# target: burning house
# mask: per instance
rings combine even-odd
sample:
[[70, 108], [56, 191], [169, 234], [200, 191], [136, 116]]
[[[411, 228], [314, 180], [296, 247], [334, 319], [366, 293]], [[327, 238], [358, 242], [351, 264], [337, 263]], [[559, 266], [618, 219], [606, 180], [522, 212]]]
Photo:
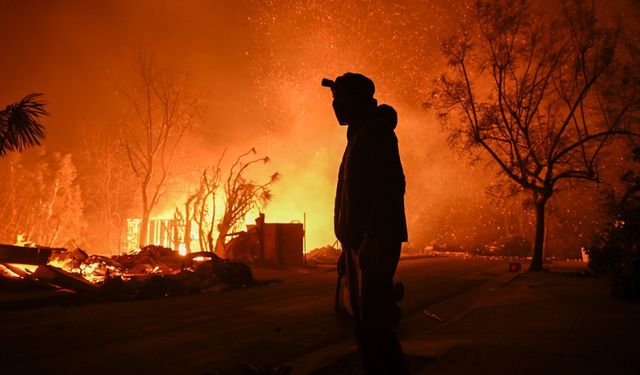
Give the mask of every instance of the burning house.
[[[35, 303], [54, 303], [122, 300], [162, 297], [248, 286], [255, 284], [251, 270], [246, 264], [223, 259], [210, 252], [200, 252], [188, 254], [184, 256], [169, 248], [150, 245], [129, 253], [108, 257], [97, 255], [90, 255], [79, 249], [71, 250], [41, 247], [26, 247], [11, 245], [0, 245], [0, 288], [8, 290], [24, 290], [47, 294], [47, 299], [38, 298]], [[5, 308], [31, 307], [29, 299], [10, 302]]]
[[[90, 255], [78, 248], [72, 250], [37, 246], [0, 245], [0, 283], [12, 290], [27, 288], [53, 293], [57, 302], [61, 299], [105, 300], [159, 297], [212, 290], [212, 288], [239, 287], [256, 284], [251, 271], [247, 263], [257, 264], [298, 266], [304, 264], [304, 227], [302, 223], [266, 223], [263, 213], [244, 231], [229, 233], [225, 249], [228, 259], [222, 258], [204, 246], [198, 231], [190, 231], [184, 220], [150, 220], [144, 241], [150, 245], [138, 247], [140, 235], [140, 220], [129, 219], [125, 236], [131, 251], [109, 257], [100, 255]], [[190, 233], [188, 250], [185, 244], [185, 233]], [[208, 245], [213, 244], [209, 237]]]

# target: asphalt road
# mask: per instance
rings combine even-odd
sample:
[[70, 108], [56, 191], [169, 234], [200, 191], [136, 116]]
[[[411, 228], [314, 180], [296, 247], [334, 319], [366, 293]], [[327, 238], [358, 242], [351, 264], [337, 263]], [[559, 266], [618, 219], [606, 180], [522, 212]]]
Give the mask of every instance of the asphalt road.
[[[281, 283], [214, 294], [203, 294], [142, 301], [83, 305], [63, 308], [55, 307], [24, 311], [0, 312], [0, 374], [202, 374], [207, 371], [234, 374], [246, 363], [271, 366], [350, 338], [352, 333], [350, 321], [336, 314], [333, 309], [336, 274], [334, 268], [285, 270], [258, 268], [254, 271], [257, 278], [279, 278]], [[406, 296], [402, 306], [406, 316], [420, 312], [429, 306], [457, 295], [506, 272], [505, 261], [466, 260], [447, 258], [430, 258], [401, 261], [397, 277], [406, 284]]]

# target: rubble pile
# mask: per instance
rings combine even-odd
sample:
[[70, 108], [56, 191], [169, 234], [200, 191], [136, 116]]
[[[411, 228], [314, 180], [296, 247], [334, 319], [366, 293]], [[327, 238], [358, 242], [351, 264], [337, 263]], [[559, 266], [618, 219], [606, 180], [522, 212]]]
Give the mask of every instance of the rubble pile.
[[33, 290], [49, 290], [78, 296], [83, 300], [123, 300], [145, 298], [153, 298], [226, 289], [254, 285], [254, 281], [251, 269], [244, 263], [228, 261], [208, 252], [194, 253], [183, 256], [171, 249], [150, 245], [129, 253], [109, 257], [98, 255], [89, 255], [81, 249], [72, 250], [37, 247], [23, 247], [11, 245], [0, 245], [0, 291]]
[[341, 250], [338, 249], [333, 246], [329, 245], [328, 246], [317, 248], [308, 253], [306, 257], [307, 263], [314, 264], [336, 264], [341, 254]]

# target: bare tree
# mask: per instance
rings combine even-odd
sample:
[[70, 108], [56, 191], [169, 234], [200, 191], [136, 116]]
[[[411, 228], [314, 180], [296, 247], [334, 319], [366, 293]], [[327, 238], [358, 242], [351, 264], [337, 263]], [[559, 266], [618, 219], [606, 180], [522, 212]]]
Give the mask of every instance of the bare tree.
[[89, 237], [93, 239], [93, 246], [118, 253], [122, 251], [121, 237], [125, 220], [123, 213], [131, 207], [136, 187], [136, 183], [128, 164], [127, 154], [122, 147], [115, 127], [107, 123], [95, 122], [90, 124], [83, 124], [79, 129], [82, 151], [78, 154], [80, 161], [80, 176], [86, 219], [91, 223]]
[[226, 152], [226, 149], [215, 166], [203, 170], [200, 176], [197, 188], [192, 192], [188, 193], [184, 203], [184, 210], [180, 210], [177, 206], [174, 217], [180, 222], [184, 222], [185, 225], [183, 242], [188, 253], [192, 252], [191, 241], [191, 235], [193, 223], [197, 226], [198, 234], [198, 243], [200, 251], [214, 251], [213, 234], [215, 227], [216, 205], [216, 196], [221, 180], [221, 170], [220, 165]]
[[192, 95], [183, 78], [177, 73], [157, 67], [150, 58], [141, 57], [138, 62], [138, 83], [127, 96], [132, 112], [131, 119], [123, 124], [122, 140], [128, 157], [129, 164], [138, 182], [142, 207], [139, 240], [142, 247], [147, 239], [148, 223], [151, 214], [163, 194], [167, 179], [170, 174], [175, 152], [185, 133], [192, 126], [198, 107], [198, 102]]
[[8, 105], [4, 110], [0, 110], [0, 157], [5, 155], [9, 151], [16, 151], [20, 152], [31, 146], [40, 145], [40, 140], [44, 138], [45, 134], [45, 128], [40, 122], [40, 117], [47, 116], [48, 113], [45, 108], [46, 103], [42, 100], [42, 94], [38, 93], [33, 93], [26, 96], [20, 101], [16, 103]]
[[561, 12], [534, 13], [524, 0], [477, 1], [475, 9], [476, 22], [443, 43], [443, 51], [451, 70], [440, 77], [426, 106], [436, 110], [445, 127], [450, 130], [451, 144], [464, 149], [484, 151], [511, 181], [531, 194], [536, 210], [535, 238], [531, 270], [542, 269], [545, 228], [545, 207], [560, 183], [572, 179], [599, 181], [599, 166], [603, 158], [602, 150], [611, 144], [615, 137], [631, 134], [629, 114], [638, 109], [639, 82], [623, 75], [627, 72], [618, 49], [619, 26], [606, 26], [598, 20], [594, 3], [586, 5], [579, 1], [561, 3]]
[[223, 214], [218, 225], [218, 235], [215, 246], [216, 253], [221, 257], [225, 258], [228, 256], [225, 246], [225, 240], [229, 231], [240, 223], [244, 221], [245, 217], [252, 209], [264, 207], [272, 198], [270, 186], [278, 180], [280, 174], [276, 173], [272, 174], [267, 182], [260, 184], [248, 178], [246, 174], [251, 167], [259, 163], [269, 163], [269, 157], [256, 158], [245, 161], [248, 156], [257, 154], [254, 147], [251, 150], [239, 156], [230, 168], [224, 185], [225, 199], [225, 205]]
[[227, 150], [225, 150], [218, 161], [219, 162], [208, 171], [205, 169], [201, 177], [200, 182], [202, 193], [201, 197], [195, 206], [194, 220], [198, 226], [199, 239], [200, 243], [200, 248], [209, 251], [214, 251], [213, 234], [215, 226], [216, 206], [216, 195], [221, 182], [221, 170], [220, 165]]
[[197, 208], [194, 203], [196, 203], [203, 194], [202, 185], [200, 185], [197, 190], [193, 193], [188, 194], [184, 204], [184, 215], [179, 215], [180, 220], [184, 220], [185, 225], [183, 242], [184, 242], [187, 254], [192, 252], [191, 245], [191, 240], [192, 222], [194, 219], [194, 214]]
[[46, 246], [78, 246], [83, 235], [85, 224], [83, 216], [83, 204], [76, 178], [76, 170], [70, 154], [47, 153], [41, 148], [36, 155], [14, 154], [4, 158], [0, 164], [0, 173], [5, 178], [0, 188], [0, 241], [11, 243], [19, 236], [29, 241]]

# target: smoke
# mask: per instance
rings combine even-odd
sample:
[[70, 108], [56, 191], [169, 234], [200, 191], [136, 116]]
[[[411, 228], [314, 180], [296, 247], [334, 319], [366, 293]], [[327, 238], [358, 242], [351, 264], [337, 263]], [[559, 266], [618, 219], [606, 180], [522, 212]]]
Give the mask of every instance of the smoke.
[[[319, 84], [322, 77], [333, 78], [348, 71], [364, 73], [375, 81], [378, 102], [393, 105], [399, 113], [398, 138], [407, 181], [406, 204], [411, 242], [418, 247], [436, 241], [471, 245], [504, 234], [503, 218], [518, 210], [492, 206], [485, 194], [485, 187], [495, 179], [495, 171], [480, 164], [471, 167], [465, 157], [448, 150], [447, 137], [433, 117], [421, 108], [433, 80], [445, 66], [439, 54], [440, 40], [452, 33], [467, 16], [470, 1], [312, 1], [276, 0], [258, 1], [116, 1], [92, 2], [69, 0], [50, 2], [27, 0], [18, 2], [0, 1], [0, 31], [5, 37], [0, 68], [0, 105], [11, 103], [30, 92], [45, 92], [52, 117], [45, 122], [48, 129], [47, 148], [65, 153], [77, 153], [80, 142], [73, 131], [79, 124], [117, 124], [123, 114], [122, 90], [133, 77], [135, 59], [140, 50], [151, 52], [160, 64], [187, 73], [203, 99], [203, 108], [196, 126], [186, 138], [175, 164], [175, 173], [158, 213], [170, 212], [185, 192], [196, 184], [200, 170], [215, 163], [226, 148], [229, 160], [255, 146], [260, 155], [268, 155], [272, 161], [255, 173], [267, 176], [277, 170], [283, 177], [273, 188], [274, 199], [266, 209], [267, 222], [303, 221], [306, 213], [308, 250], [334, 242], [332, 211], [338, 165], [346, 142], [345, 129], [338, 126], [331, 109], [329, 92]], [[93, 166], [78, 165], [79, 176]]]
[[[273, 1], [215, 2], [201, 1], [83, 2], [79, 1], [2, 3], [0, 23], [4, 35], [11, 35], [7, 48], [20, 58], [0, 61], [0, 72], [4, 72], [0, 101], [9, 103], [29, 91], [44, 91], [50, 103], [47, 146], [64, 152], [77, 153], [81, 141], [72, 135], [79, 122], [90, 128], [92, 123], [117, 123], [124, 114], [122, 92], [133, 78], [135, 59], [140, 50], [153, 54], [159, 64], [188, 73], [194, 86], [201, 92], [205, 108], [175, 161], [175, 173], [155, 215], [169, 214], [195, 182], [202, 169], [215, 163], [225, 148], [229, 159], [255, 146], [261, 155], [268, 155], [272, 161], [256, 173], [267, 175], [277, 170], [283, 177], [273, 187], [274, 199], [266, 209], [267, 221], [287, 222], [307, 218], [307, 245], [309, 249], [334, 242], [332, 216], [337, 168], [346, 142], [345, 129], [337, 126], [330, 104], [331, 94], [319, 84], [322, 77], [334, 77], [348, 71], [362, 72], [376, 81], [378, 102], [392, 104], [399, 113], [398, 137], [408, 183], [406, 201], [411, 240], [423, 244], [441, 235], [442, 223], [448, 222], [453, 201], [481, 194], [482, 186], [461, 160], [457, 160], [446, 146], [446, 138], [437, 124], [421, 107], [431, 82], [443, 64], [438, 53], [440, 39], [456, 26], [459, 13], [453, 3], [446, 1], [425, 3], [417, 0], [398, 3], [371, 1], [358, 3], [335, 1]], [[79, 174], [90, 170], [92, 165], [78, 165]], [[137, 214], [130, 207], [123, 216]]]
[[265, 134], [269, 134], [270, 154], [275, 162], [286, 166], [282, 172], [283, 178], [276, 188], [272, 206], [277, 213], [278, 207], [307, 212], [312, 232], [308, 231], [310, 246], [319, 246], [332, 242], [332, 206], [338, 165], [346, 142], [345, 129], [338, 126], [331, 109], [331, 94], [319, 84], [322, 77], [333, 78], [347, 71], [361, 72], [376, 82], [376, 98], [395, 107], [399, 115], [397, 133], [407, 181], [406, 205], [411, 241], [419, 247], [441, 237], [446, 241], [471, 237], [465, 234], [441, 233], [444, 222], [462, 232], [467, 222], [451, 223], [454, 202], [464, 201], [465, 214], [479, 209], [477, 204], [487, 179], [480, 178], [449, 150], [439, 124], [421, 108], [432, 81], [444, 65], [438, 54], [440, 39], [456, 26], [456, 13], [449, 3], [406, 2], [401, 5], [382, 1], [358, 3], [346, 2], [321, 2], [273, 1], [256, 7], [255, 15], [248, 17], [256, 38], [257, 62], [255, 70], [259, 101], [268, 119], [263, 123]]

